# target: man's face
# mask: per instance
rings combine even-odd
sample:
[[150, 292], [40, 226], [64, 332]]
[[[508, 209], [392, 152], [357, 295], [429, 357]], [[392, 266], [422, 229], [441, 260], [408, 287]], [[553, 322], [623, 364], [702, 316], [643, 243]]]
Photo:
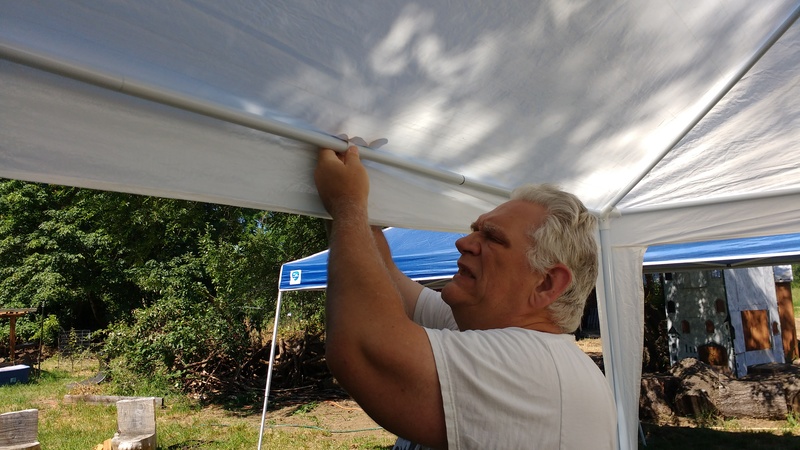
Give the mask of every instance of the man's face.
[[451, 307], [460, 329], [486, 329], [510, 326], [520, 326], [516, 322], [522, 314], [535, 286], [542, 276], [531, 271], [526, 254], [531, 244], [527, 231], [540, 225], [546, 216], [546, 209], [539, 205], [520, 200], [512, 200], [481, 216], [472, 226], [473, 232], [457, 241], [456, 246], [461, 255], [458, 261], [458, 272], [442, 291], [443, 300]]

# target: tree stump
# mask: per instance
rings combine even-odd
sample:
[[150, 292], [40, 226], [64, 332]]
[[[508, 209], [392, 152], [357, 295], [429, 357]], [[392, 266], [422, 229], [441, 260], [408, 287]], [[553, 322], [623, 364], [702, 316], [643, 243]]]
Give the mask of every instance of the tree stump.
[[776, 371], [766, 374], [754, 373], [739, 379], [733, 378], [694, 358], [688, 358], [683, 360], [670, 370], [671, 374], [681, 380], [674, 402], [676, 412], [681, 415], [698, 417], [708, 414], [718, 415], [727, 418], [752, 418], [778, 420], [785, 419], [789, 412], [797, 412], [800, 405], [800, 368], [790, 366], [782, 367], [782, 371]]
[[675, 415], [673, 401], [677, 390], [680, 384], [680, 379], [676, 377], [668, 375], [653, 375], [643, 374], [641, 381], [641, 389], [639, 403], [639, 415], [640, 419], [656, 422], [673, 419]]

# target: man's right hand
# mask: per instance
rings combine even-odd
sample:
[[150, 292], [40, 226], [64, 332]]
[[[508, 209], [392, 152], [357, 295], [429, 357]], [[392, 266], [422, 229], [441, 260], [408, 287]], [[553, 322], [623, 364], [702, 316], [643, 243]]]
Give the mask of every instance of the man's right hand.
[[319, 151], [317, 165], [314, 176], [317, 189], [321, 199], [328, 213], [335, 219], [339, 218], [352, 208], [366, 215], [369, 190], [369, 179], [365, 168], [361, 163], [357, 147], [351, 145], [345, 153], [337, 153], [333, 150], [324, 148]]

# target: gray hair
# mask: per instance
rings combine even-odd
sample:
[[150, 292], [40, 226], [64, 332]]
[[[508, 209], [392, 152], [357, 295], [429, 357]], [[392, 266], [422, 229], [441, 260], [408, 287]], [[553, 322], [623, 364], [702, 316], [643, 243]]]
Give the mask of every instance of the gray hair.
[[598, 252], [595, 234], [597, 220], [576, 196], [549, 184], [528, 184], [516, 188], [511, 195], [511, 200], [522, 200], [534, 203], [547, 208], [548, 214], [542, 225], [529, 231], [532, 242], [527, 254], [532, 271], [543, 273], [557, 263], [564, 263], [572, 274], [572, 282], [561, 296], [547, 308], [555, 324], [566, 333], [574, 331], [580, 324], [586, 301], [596, 283], [598, 272]]

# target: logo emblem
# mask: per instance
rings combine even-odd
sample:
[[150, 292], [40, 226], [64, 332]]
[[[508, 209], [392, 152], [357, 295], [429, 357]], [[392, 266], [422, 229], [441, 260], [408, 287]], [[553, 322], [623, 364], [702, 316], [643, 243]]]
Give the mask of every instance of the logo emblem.
[[292, 270], [289, 275], [290, 279], [289, 284], [292, 285], [296, 285], [301, 284], [301, 274], [302, 270]]

